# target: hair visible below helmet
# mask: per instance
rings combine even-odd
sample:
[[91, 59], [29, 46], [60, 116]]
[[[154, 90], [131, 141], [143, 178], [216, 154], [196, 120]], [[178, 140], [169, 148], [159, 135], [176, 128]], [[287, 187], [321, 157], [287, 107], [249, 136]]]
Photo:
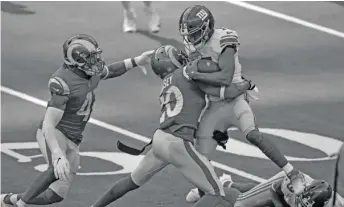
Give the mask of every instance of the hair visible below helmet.
[[209, 9], [204, 6], [200, 5], [195, 5], [190, 7], [189, 7], [184, 11], [180, 17], [179, 24], [179, 32], [183, 37], [185, 46], [189, 49], [192, 46], [196, 48], [196, 49], [202, 46], [210, 39], [214, 32], [214, 27], [215, 21], [213, 16]]
[[187, 62], [186, 55], [181, 52], [180, 52], [174, 47], [170, 45], [164, 45], [166, 46], [162, 46], [155, 50], [155, 52], [151, 59], [151, 65], [152, 69], [156, 75], [163, 79], [163, 78], [177, 69], [183, 67], [186, 63]]
[[77, 34], [67, 39], [63, 45], [64, 61], [66, 65], [76, 67], [81, 70], [85, 72], [88, 76], [100, 75], [104, 69], [105, 63], [102, 56], [102, 51], [99, 47], [95, 39], [88, 35], [82, 34]]
[[297, 197], [298, 201], [298, 206], [301, 207], [324, 207], [325, 204], [330, 200], [332, 193], [332, 189], [330, 185], [326, 182], [321, 180], [314, 180], [310, 185], [306, 186], [303, 193], [302, 193]]

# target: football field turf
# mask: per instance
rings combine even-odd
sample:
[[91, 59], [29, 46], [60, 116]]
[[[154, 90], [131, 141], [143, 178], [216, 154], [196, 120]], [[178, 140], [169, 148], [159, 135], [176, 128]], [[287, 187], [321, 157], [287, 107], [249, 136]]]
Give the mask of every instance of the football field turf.
[[[226, 27], [237, 31], [241, 42], [240, 57], [245, 77], [254, 81], [260, 92], [258, 101], [251, 101], [259, 126], [266, 136], [271, 137], [296, 167], [316, 178], [332, 182], [334, 162], [328, 155], [336, 152], [344, 139], [344, 95], [343, 91], [344, 69], [344, 8], [342, 4], [326, 2], [256, 2], [238, 5], [226, 2], [203, 2], [214, 14], [216, 27]], [[159, 34], [150, 34], [147, 30], [147, 21], [141, 1], [133, 3], [138, 15], [139, 32], [132, 34], [122, 34], [122, 10], [120, 2], [2, 2], [1, 25], [1, 193], [24, 191], [38, 173], [46, 167], [35, 141], [35, 132], [44, 114], [44, 106], [49, 97], [47, 84], [50, 76], [62, 63], [62, 43], [70, 36], [77, 33], [85, 33], [94, 37], [98, 42], [108, 63], [135, 56], [164, 44], [169, 44], [180, 47], [182, 38], [178, 35], [178, 25], [179, 15], [193, 2], [157, 2], [153, 4], [161, 14], [162, 28]], [[117, 139], [138, 148], [147, 143], [158, 124], [160, 110], [158, 97], [161, 87], [160, 80], [149, 69], [147, 77], [139, 70], [133, 70], [122, 76], [102, 82], [96, 91], [96, 100], [91, 122], [86, 128], [84, 141], [81, 145], [81, 169], [74, 182], [68, 197], [64, 202], [52, 206], [89, 206], [113, 185], [116, 181], [125, 176], [135, 168], [142, 156], [132, 156], [119, 152], [116, 147]], [[223, 172], [231, 174], [235, 181], [261, 182], [278, 172], [278, 168], [253, 146], [249, 145], [241, 134], [236, 131], [231, 131], [231, 138], [227, 145], [227, 150], [219, 150], [211, 157], [219, 175]], [[129, 194], [116, 202], [116, 206], [192, 206], [185, 203], [185, 196], [191, 186], [173, 167], [167, 167], [142, 188]]]

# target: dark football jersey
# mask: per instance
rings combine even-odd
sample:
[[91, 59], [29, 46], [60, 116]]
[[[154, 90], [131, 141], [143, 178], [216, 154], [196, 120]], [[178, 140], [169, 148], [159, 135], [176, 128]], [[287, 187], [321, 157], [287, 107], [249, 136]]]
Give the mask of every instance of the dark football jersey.
[[198, 121], [201, 112], [205, 106], [205, 94], [192, 82], [187, 80], [183, 75], [182, 69], [178, 69], [163, 79], [163, 84], [162, 89], [160, 95], [161, 113], [160, 122], [160, 129], [186, 140], [193, 141], [194, 137], [194, 134], [197, 129]]
[[72, 71], [66, 68], [62, 67], [55, 72], [52, 76], [49, 81], [49, 89], [52, 94], [57, 94], [63, 96], [67, 96], [68, 100], [66, 104], [62, 118], [56, 127], [58, 129], [69, 139], [75, 143], [79, 145], [83, 138], [82, 134], [89, 119], [91, 115], [95, 98], [94, 90], [96, 89], [100, 80], [100, 76], [93, 76], [89, 79], [82, 77], [78, 75]]

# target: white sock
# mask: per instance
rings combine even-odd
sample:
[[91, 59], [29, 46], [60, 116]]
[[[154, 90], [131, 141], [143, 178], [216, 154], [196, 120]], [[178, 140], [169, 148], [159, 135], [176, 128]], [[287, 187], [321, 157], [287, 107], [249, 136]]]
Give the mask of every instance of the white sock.
[[16, 204], [18, 207], [25, 207], [26, 205], [26, 203], [20, 199]]
[[283, 167], [284, 172], [287, 174], [288, 174], [295, 168], [289, 163]]
[[13, 205], [14, 204], [18, 202], [18, 195], [16, 194], [14, 194], [10, 196], [10, 201]]

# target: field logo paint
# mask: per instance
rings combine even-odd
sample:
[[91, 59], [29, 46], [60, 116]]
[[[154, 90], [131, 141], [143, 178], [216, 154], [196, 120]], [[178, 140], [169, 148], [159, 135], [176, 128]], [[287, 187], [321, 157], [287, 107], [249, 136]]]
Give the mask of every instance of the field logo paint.
[[[121, 166], [122, 169], [116, 171], [100, 172], [81, 172], [77, 174], [82, 175], [87, 175], [85, 176], [94, 175], [111, 175], [126, 174], [132, 172], [137, 166], [142, 159], [143, 159], [144, 155], [136, 156], [131, 155], [123, 153], [115, 152], [81, 152], [80, 155], [84, 157], [89, 157], [101, 159], [117, 165]], [[15, 151], [27, 149], [39, 149], [38, 142], [16, 142], [14, 143], [1, 143], [1, 152], [15, 158], [19, 163], [27, 163], [32, 162], [33, 159], [37, 158], [42, 157], [42, 154], [35, 155], [31, 156], [26, 156]], [[42, 172], [46, 170], [48, 166], [47, 164], [41, 164], [34, 167], [37, 171]]]
[[[267, 134], [281, 137], [290, 141], [302, 144], [314, 149], [322, 151], [326, 156], [318, 158], [307, 158], [287, 156], [288, 160], [293, 161], [321, 161], [333, 159], [328, 156], [338, 151], [343, 142], [332, 138], [313, 134], [289, 130], [281, 129], [261, 128], [260, 131]], [[86, 176], [93, 175], [111, 175], [126, 174], [132, 172], [143, 158], [145, 155], [135, 156], [118, 152], [97, 152], [92, 151], [88, 152], [81, 152], [80, 155], [84, 157], [89, 157], [101, 159], [122, 167], [123, 168], [116, 171], [98, 172], [81, 172], [77, 174]], [[16, 159], [20, 163], [27, 163], [32, 162], [33, 159], [41, 157], [43, 156], [39, 154], [31, 156], [27, 156], [19, 153], [18, 151], [28, 149], [39, 149], [37, 142], [16, 142], [12, 143], [1, 143], [1, 152]], [[227, 144], [227, 151], [219, 147], [218, 150], [228, 153], [249, 157], [254, 157], [264, 159], [268, 159], [258, 148], [252, 145], [232, 139]], [[47, 164], [41, 164], [33, 167], [34, 169], [41, 172], [47, 169]]]
[[[283, 129], [261, 128], [259, 130], [263, 133], [274, 135], [290, 141], [299, 143], [314, 149], [319, 150], [324, 153], [325, 157], [310, 158], [287, 156], [285, 157], [290, 161], [316, 161], [331, 160], [336, 158], [329, 156], [339, 151], [339, 149], [343, 142], [339, 140], [332, 138], [315, 134], [296, 131]], [[268, 159], [258, 148], [254, 146], [234, 139], [231, 139], [227, 142], [226, 147], [228, 149], [224, 150], [221, 146], [216, 149], [223, 152], [230, 153], [243, 156], [259, 158], [264, 159]], [[230, 131], [236, 131], [231, 129]]]

